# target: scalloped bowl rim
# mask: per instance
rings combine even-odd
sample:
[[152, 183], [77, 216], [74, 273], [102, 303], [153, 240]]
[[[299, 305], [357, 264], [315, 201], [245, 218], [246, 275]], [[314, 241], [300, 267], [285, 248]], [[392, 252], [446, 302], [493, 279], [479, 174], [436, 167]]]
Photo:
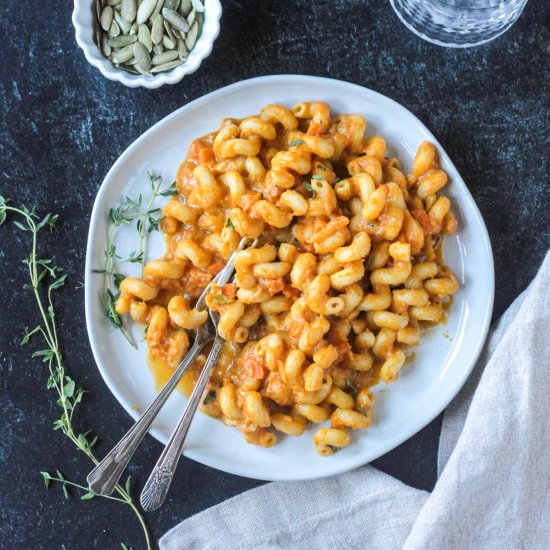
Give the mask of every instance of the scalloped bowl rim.
[[222, 11], [220, 0], [205, 0], [205, 15], [202, 33], [185, 63], [165, 73], [159, 73], [152, 78], [141, 75], [133, 75], [115, 67], [109, 60], [104, 57], [95, 43], [93, 33], [92, 19], [93, 15], [92, 6], [93, 0], [74, 0], [74, 8], [72, 16], [72, 20], [75, 30], [76, 41], [82, 50], [88, 62], [99, 70], [109, 80], [116, 81], [133, 88], [142, 87], [153, 89], [159, 88], [165, 84], [174, 84], [179, 82], [183, 77], [196, 71], [204, 59], [210, 55], [214, 43], [220, 32], [220, 22]]

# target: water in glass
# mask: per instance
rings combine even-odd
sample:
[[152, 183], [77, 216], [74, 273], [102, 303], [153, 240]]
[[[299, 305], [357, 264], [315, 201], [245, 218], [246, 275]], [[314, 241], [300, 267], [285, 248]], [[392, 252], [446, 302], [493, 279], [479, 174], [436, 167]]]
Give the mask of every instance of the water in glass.
[[408, 28], [421, 37], [435, 44], [450, 47], [467, 47], [479, 45], [488, 42], [508, 30], [522, 12], [527, 0], [389, 0], [400, 19]]

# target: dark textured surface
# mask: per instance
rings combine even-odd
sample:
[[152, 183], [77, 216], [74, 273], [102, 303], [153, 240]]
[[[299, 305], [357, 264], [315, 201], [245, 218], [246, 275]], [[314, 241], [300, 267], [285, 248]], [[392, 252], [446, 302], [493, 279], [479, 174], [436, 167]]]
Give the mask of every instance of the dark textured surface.
[[[386, 0], [342, 1], [243, 0], [225, 3], [221, 35], [200, 70], [178, 84], [153, 91], [129, 89], [109, 81], [88, 64], [75, 43], [70, 19], [72, 4], [44, 0], [41, 13], [49, 13], [47, 31], [42, 18], [24, 2], [2, 1], [3, 54], [1, 63], [0, 194], [38, 208], [40, 212], [55, 211], [61, 215], [62, 227], [44, 246], [69, 273], [71, 281], [57, 298], [67, 368], [84, 387], [92, 390], [77, 420], [82, 428], [92, 427], [103, 438], [98, 452], [103, 455], [131, 425], [129, 419], [101, 379], [89, 349], [84, 320], [82, 281], [88, 219], [96, 192], [105, 174], [120, 153], [149, 126], [185, 103], [219, 87], [252, 76], [281, 73], [302, 73], [340, 78], [375, 89], [403, 104], [427, 124], [449, 153], [470, 188], [486, 220], [493, 243], [497, 275], [495, 316], [499, 315], [530, 281], [550, 244], [549, 187], [548, 174], [549, 10], [546, 2], [532, 0], [516, 25], [504, 37], [474, 50], [445, 50], [421, 41], [402, 26]], [[0, 457], [2, 485], [0, 500], [0, 546], [7, 548], [117, 548], [119, 540], [141, 548], [143, 544], [136, 520], [126, 507], [98, 499], [86, 502], [64, 500], [59, 485], [45, 492], [38, 471], [59, 469], [81, 483], [91, 464], [50, 427], [58, 412], [47, 389], [45, 368], [18, 345], [24, 327], [36, 325], [36, 309], [21, 288], [26, 279], [20, 261], [27, 251], [27, 241], [10, 226], [0, 227], [0, 255], [4, 268], [0, 282], [2, 320], [0, 325], [1, 413]], [[147, 517], [154, 539], [182, 519], [260, 483], [219, 472], [184, 458], [165, 507]], [[418, 488], [431, 489], [435, 481], [439, 419], [394, 451], [377, 460], [375, 465]], [[149, 436], [140, 449], [130, 470], [140, 487], [162, 448]]]

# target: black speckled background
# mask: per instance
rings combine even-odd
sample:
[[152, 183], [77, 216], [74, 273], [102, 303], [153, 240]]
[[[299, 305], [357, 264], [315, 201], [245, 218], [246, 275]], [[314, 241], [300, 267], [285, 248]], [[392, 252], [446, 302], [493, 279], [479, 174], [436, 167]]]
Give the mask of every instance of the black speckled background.
[[[26, 2], [3, 0], [0, 24], [3, 47], [1, 61], [0, 194], [43, 211], [60, 213], [62, 227], [44, 243], [46, 251], [70, 274], [70, 281], [58, 295], [57, 304], [67, 370], [90, 392], [77, 420], [82, 430], [92, 428], [102, 437], [97, 451], [102, 456], [130, 426], [130, 421], [99, 376], [89, 347], [84, 320], [82, 280], [88, 223], [96, 191], [110, 166], [129, 144], [154, 123], [182, 105], [224, 85], [261, 74], [298, 73], [335, 77], [369, 87], [402, 103], [426, 123], [446, 149], [466, 181], [484, 215], [494, 247], [496, 274], [495, 316], [500, 315], [532, 278], [550, 244], [549, 155], [549, 95], [550, 11], [546, 1], [531, 0], [516, 25], [502, 37], [480, 48], [465, 50], [442, 49], [420, 40], [401, 25], [387, 0], [328, 1], [248, 0], [225, 2], [221, 33], [212, 53], [197, 72], [176, 85], [153, 90], [127, 88], [107, 80], [87, 62], [75, 42], [71, 19], [72, 3], [46, 0], [35, 7]], [[47, 389], [45, 367], [18, 345], [25, 327], [37, 324], [35, 306], [21, 289], [26, 280], [21, 260], [27, 252], [27, 239], [8, 225], [0, 227], [0, 257], [3, 267], [0, 283], [0, 374], [1, 378], [0, 419], [0, 546], [6, 548], [118, 548], [120, 540], [141, 549], [144, 544], [134, 515], [124, 506], [95, 498], [91, 501], [65, 500], [58, 485], [46, 493], [38, 471], [60, 469], [70, 478], [83, 482], [91, 464], [50, 427], [58, 411]], [[159, 512], [146, 516], [155, 540], [179, 521], [260, 483], [222, 473], [183, 458], [166, 504]], [[440, 420], [435, 421], [400, 447], [376, 461], [375, 466], [416, 487], [431, 490], [436, 479], [436, 457]], [[148, 436], [129, 470], [140, 487], [161, 451], [161, 445]]]

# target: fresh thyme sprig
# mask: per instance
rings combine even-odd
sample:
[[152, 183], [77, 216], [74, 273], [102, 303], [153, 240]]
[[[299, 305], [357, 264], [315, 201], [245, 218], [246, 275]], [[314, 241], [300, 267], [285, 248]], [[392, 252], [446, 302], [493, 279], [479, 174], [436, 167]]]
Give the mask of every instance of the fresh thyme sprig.
[[[40, 323], [30, 330], [26, 329], [21, 344], [26, 346], [33, 337], [40, 335], [45, 343], [45, 347], [32, 353], [32, 357], [39, 358], [47, 365], [49, 373], [47, 387], [57, 393], [57, 403], [61, 410], [61, 417], [54, 422], [54, 429], [62, 432], [82, 452], [97, 466], [98, 462], [92, 450], [97, 441], [97, 436], [92, 437], [90, 432], [80, 433], [73, 423], [73, 416], [86, 391], [76, 385], [75, 381], [66, 374], [58, 337], [58, 330], [53, 300], [53, 294], [64, 285], [67, 276], [62, 269], [54, 265], [53, 260], [38, 258], [38, 235], [43, 228], [53, 229], [58, 219], [57, 215], [48, 214], [42, 220], [35, 212], [24, 207], [11, 206], [5, 198], [0, 195], [0, 226], [6, 221], [7, 214], [11, 213], [20, 218], [13, 221], [14, 225], [22, 231], [31, 233], [31, 250], [28, 257], [22, 262], [27, 266], [30, 282], [24, 287], [32, 292], [40, 315]], [[130, 494], [130, 478], [128, 478], [125, 487], [117, 484], [116, 489], [118, 496], [105, 497], [125, 504], [132, 509], [140, 523], [143, 530], [147, 548], [151, 548], [149, 533], [143, 517], [135, 504]], [[52, 480], [62, 484], [65, 497], [69, 497], [68, 487], [74, 487], [85, 492], [80, 499], [87, 500], [94, 496], [87, 488], [66, 479], [58, 470], [54, 476], [46, 472], [41, 472], [47, 487]]]
[[[160, 212], [160, 208], [153, 208], [154, 200], [160, 196], [170, 196], [176, 194], [175, 182], [167, 190], [161, 191], [162, 177], [147, 173], [148, 182], [151, 193], [148, 201], [144, 201], [142, 193], [137, 199], [127, 196], [119, 206], [110, 209], [109, 214], [110, 225], [108, 233], [103, 265], [101, 269], [93, 270], [97, 273], [103, 273], [105, 277], [104, 299], [106, 315], [113, 327], [120, 330], [126, 339], [133, 347], [137, 347], [135, 343], [124, 326], [121, 316], [116, 312], [115, 304], [119, 296], [119, 286], [125, 276], [118, 272], [118, 268], [125, 263], [138, 263], [142, 265], [142, 273], [143, 268], [145, 249], [145, 238], [147, 234], [158, 230], [160, 222], [164, 217]], [[117, 229], [124, 225], [128, 225], [135, 222], [138, 235], [138, 249], [131, 252], [125, 259], [118, 255], [114, 240]]]

